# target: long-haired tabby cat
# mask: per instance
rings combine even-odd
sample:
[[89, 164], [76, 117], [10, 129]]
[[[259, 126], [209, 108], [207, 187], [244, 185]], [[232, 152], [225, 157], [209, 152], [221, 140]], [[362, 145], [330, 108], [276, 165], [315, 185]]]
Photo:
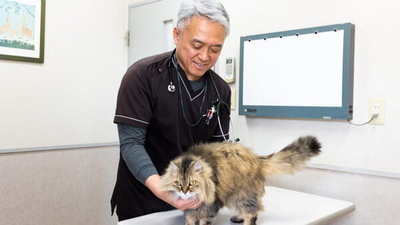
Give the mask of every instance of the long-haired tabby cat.
[[255, 225], [259, 211], [263, 210], [262, 197], [265, 191], [264, 187], [266, 179], [269, 175], [282, 173], [291, 173], [302, 168], [302, 167], [310, 158], [319, 154], [321, 146], [317, 139], [312, 136], [306, 136], [298, 139], [278, 152], [267, 156], [259, 156], [255, 154], [249, 149], [237, 143], [230, 142], [214, 143], [206, 143], [194, 145], [185, 153], [172, 161], [166, 171], [162, 176], [162, 188], [175, 193], [177, 198], [187, 198], [196, 197], [204, 203], [198, 209], [185, 211], [186, 225], [195, 225], [198, 220], [200, 225], [212, 225], [220, 208], [225, 206], [237, 213], [231, 219], [232, 222], [244, 222], [244, 225]]

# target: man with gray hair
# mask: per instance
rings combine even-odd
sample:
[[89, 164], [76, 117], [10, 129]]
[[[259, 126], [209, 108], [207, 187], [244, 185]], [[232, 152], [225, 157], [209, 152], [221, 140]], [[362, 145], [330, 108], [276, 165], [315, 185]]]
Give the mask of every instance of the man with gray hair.
[[223, 6], [216, 0], [184, 0], [179, 8], [177, 27], [172, 31], [176, 47], [174, 51], [152, 56], [139, 60], [128, 69], [122, 80], [118, 95], [116, 113], [113, 122], [117, 124], [120, 143], [120, 158], [116, 182], [111, 201], [111, 209], [113, 214], [115, 208], [120, 221], [147, 214], [174, 209], [186, 210], [198, 208], [202, 203], [195, 198], [185, 199], [173, 198], [170, 193], [160, 190], [160, 173], [164, 172], [170, 161], [187, 150], [191, 145], [202, 142], [212, 142], [229, 140], [230, 104], [231, 93], [229, 85], [211, 69], [217, 61], [230, 28], [229, 16]]

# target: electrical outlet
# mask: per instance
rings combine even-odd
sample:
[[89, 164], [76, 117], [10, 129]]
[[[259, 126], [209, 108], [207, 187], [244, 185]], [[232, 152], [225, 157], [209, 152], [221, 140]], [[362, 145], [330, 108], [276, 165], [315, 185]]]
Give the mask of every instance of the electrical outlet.
[[386, 104], [386, 100], [384, 99], [370, 99], [369, 104], [369, 114], [371, 119], [374, 116], [372, 115], [377, 115], [377, 117], [372, 120], [370, 124], [372, 124], [381, 125], [385, 123]]

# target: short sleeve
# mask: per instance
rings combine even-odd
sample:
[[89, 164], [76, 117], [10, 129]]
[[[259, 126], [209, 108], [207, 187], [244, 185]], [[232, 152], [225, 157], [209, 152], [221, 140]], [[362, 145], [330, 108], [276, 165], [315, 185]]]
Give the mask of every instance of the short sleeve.
[[150, 84], [149, 77], [144, 65], [139, 62], [134, 64], [128, 69], [121, 82], [120, 88], [118, 94], [117, 100], [116, 113], [114, 119], [114, 123], [121, 123], [133, 126], [144, 129], [146, 129], [149, 123], [152, 116], [151, 101], [151, 89]]

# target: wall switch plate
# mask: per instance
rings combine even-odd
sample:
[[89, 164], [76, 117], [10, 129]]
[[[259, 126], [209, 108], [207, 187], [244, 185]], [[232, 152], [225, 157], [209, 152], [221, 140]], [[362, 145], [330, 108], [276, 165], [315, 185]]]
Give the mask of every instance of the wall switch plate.
[[383, 125], [385, 122], [386, 104], [386, 100], [384, 99], [370, 99], [369, 104], [369, 112], [370, 118], [375, 114], [379, 115], [378, 116], [372, 120], [370, 124], [381, 125]]

